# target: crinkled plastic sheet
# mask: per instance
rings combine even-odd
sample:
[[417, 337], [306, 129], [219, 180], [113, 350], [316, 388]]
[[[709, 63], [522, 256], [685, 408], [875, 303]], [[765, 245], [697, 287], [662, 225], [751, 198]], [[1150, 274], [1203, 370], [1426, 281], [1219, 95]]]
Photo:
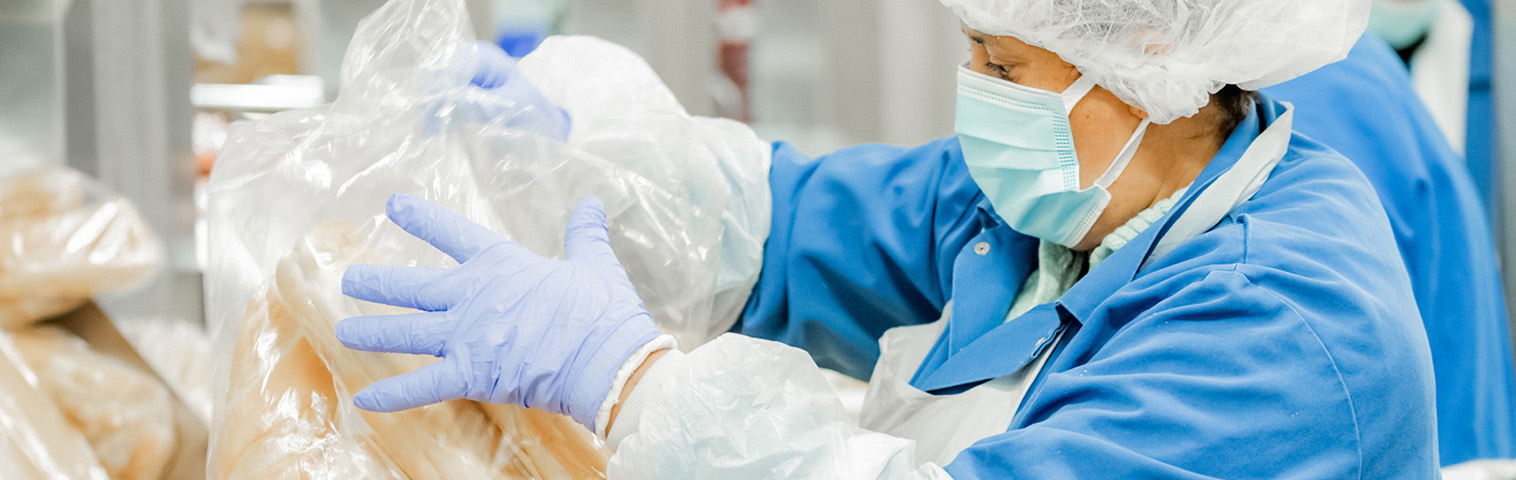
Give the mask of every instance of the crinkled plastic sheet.
[[0, 167], [0, 327], [7, 329], [21, 328], [51, 316], [71, 310], [97, 293], [127, 290], [151, 277], [162, 262], [162, 250], [158, 240], [130, 202], [107, 191], [79, 172], [61, 167], [45, 167], [9, 172]]
[[216, 400], [209, 478], [582, 478], [602, 475], [608, 454], [583, 427], [566, 418], [513, 407], [455, 401], [393, 414], [363, 413], [352, 406], [352, 394], [377, 379], [412, 370], [434, 359], [353, 351], [341, 347], [331, 333], [335, 322], [347, 316], [395, 312], [387, 307], [357, 302], [340, 294], [340, 274], [353, 262], [447, 267], [456, 264], [430, 246], [405, 234], [383, 217], [387, 197], [406, 192], [435, 201], [542, 254], [559, 257], [567, 213], [584, 195], [600, 195], [606, 204], [613, 244], [654, 318], [690, 348], [731, 327], [756, 278], [769, 219], [768, 147], [738, 123], [688, 116], [642, 60], [621, 48], [590, 38], [552, 40], [521, 63], [532, 79], [573, 114], [575, 128], [567, 144], [546, 134], [543, 112], [469, 85], [477, 52], [461, 0], [393, 0], [364, 20], [350, 45], [343, 68], [341, 94], [331, 106], [276, 114], [258, 122], [235, 124], [210, 181], [210, 262], [206, 296], [218, 346]]
[[[768, 180], [771, 146], [759, 140], [745, 124], [725, 119], [691, 117], [645, 61], [624, 47], [594, 37], [551, 37], [518, 64], [550, 100], [568, 109], [574, 123], [569, 145], [591, 157], [564, 161], [592, 170], [586, 177], [568, 176], [544, 169], [536, 181], [572, 181], [566, 185], [519, 183], [509, 177], [492, 179], [493, 204], [509, 206], [544, 192], [558, 192], [559, 210], [568, 211], [581, 193], [626, 190], [635, 196], [629, 203], [607, 203], [613, 246], [659, 326], [679, 339], [681, 349], [688, 351], [728, 331], [737, 319], [758, 276], [772, 209]], [[529, 246], [559, 254], [563, 219], [535, 223], [527, 233], [558, 235]], [[512, 226], [530, 213], [501, 207], [507, 224]]]

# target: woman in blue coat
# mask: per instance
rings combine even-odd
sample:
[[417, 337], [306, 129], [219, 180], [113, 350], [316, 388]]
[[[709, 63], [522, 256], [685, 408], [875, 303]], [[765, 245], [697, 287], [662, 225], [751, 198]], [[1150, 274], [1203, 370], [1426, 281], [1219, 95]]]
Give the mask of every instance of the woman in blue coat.
[[[388, 412], [459, 398], [521, 405], [571, 416], [610, 441], [612, 478], [1424, 478], [1436, 475], [1437, 459], [1432, 373], [1426, 340], [1385, 213], [1363, 175], [1340, 155], [1292, 131], [1292, 107], [1249, 93], [1340, 59], [1363, 30], [1368, 5], [1352, 0], [1245, 1], [1183, 0], [1161, 9], [1144, 1], [945, 0], [964, 21], [975, 59], [959, 72], [958, 136], [912, 149], [862, 146], [812, 161], [781, 145], [774, 153], [772, 179], [777, 217], [766, 246], [764, 269], [740, 329], [789, 344], [729, 334], [684, 355], [655, 328], [611, 251], [599, 202], [589, 198], [570, 216], [564, 260], [548, 260], [423, 200], [397, 195], [388, 206], [391, 220], [460, 261], [449, 270], [355, 266], [345, 276], [343, 290], [356, 298], [427, 310], [397, 317], [359, 317], [339, 323], [337, 336], [354, 349], [442, 356], [443, 360], [412, 373], [374, 383], [354, 398], [360, 408]], [[861, 423], [850, 421], [815, 366], [817, 362], [857, 375], [873, 370]], [[941, 315], [938, 322], [884, 331], [912, 318]]]

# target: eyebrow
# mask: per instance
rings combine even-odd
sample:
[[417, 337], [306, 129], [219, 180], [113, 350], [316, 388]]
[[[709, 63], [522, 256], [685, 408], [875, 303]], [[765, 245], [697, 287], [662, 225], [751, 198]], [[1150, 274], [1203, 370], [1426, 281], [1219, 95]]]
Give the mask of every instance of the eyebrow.
[[960, 30], [971, 40], [975, 42], [980, 44], [984, 44], [985, 40], [983, 36], [976, 32], [971, 31], [966, 27], [961, 27]]

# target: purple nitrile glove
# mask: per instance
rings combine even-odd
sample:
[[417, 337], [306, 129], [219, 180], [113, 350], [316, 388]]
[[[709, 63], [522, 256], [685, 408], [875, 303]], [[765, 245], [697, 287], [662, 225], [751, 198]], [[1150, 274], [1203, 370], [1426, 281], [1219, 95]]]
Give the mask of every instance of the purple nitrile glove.
[[450, 269], [355, 264], [345, 272], [342, 292], [356, 299], [421, 310], [417, 313], [349, 318], [336, 325], [336, 336], [347, 347], [366, 351], [434, 355], [444, 359], [413, 372], [375, 382], [354, 396], [357, 407], [372, 411], [397, 411], [460, 398], [515, 405], [568, 415], [593, 431], [597, 414], [620, 370], [640, 349], [661, 336], [610, 246], [604, 209], [598, 197], [585, 198], [572, 212], [567, 225], [565, 261], [542, 257], [436, 204], [409, 195], [394, 195], [388, 203], [388, 216], [398, 226], [456, 259], [461, 265]]
[[567, 111], [547, 99], [541, 92], [517, 67], [517, 61], [509, 55], [497, 45], [490, 42], [481, 41], [476, 44], [478, 52], [472, 84], [502, 96], [514, 102], [520, 102], [531, 106], [543, 112], [547, 125], [560, 140], [566, 140], [572, 127], [572, 121]]

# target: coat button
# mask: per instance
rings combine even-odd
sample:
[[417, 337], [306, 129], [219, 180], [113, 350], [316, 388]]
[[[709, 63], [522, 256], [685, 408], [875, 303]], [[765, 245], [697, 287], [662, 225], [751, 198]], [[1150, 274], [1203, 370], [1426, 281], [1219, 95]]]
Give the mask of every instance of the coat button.
[[982, 256], [987, 254], [990, 249], [990, 244], [987, 242], [980, 242], [975, 245], [974, 249], [975, 253]]

